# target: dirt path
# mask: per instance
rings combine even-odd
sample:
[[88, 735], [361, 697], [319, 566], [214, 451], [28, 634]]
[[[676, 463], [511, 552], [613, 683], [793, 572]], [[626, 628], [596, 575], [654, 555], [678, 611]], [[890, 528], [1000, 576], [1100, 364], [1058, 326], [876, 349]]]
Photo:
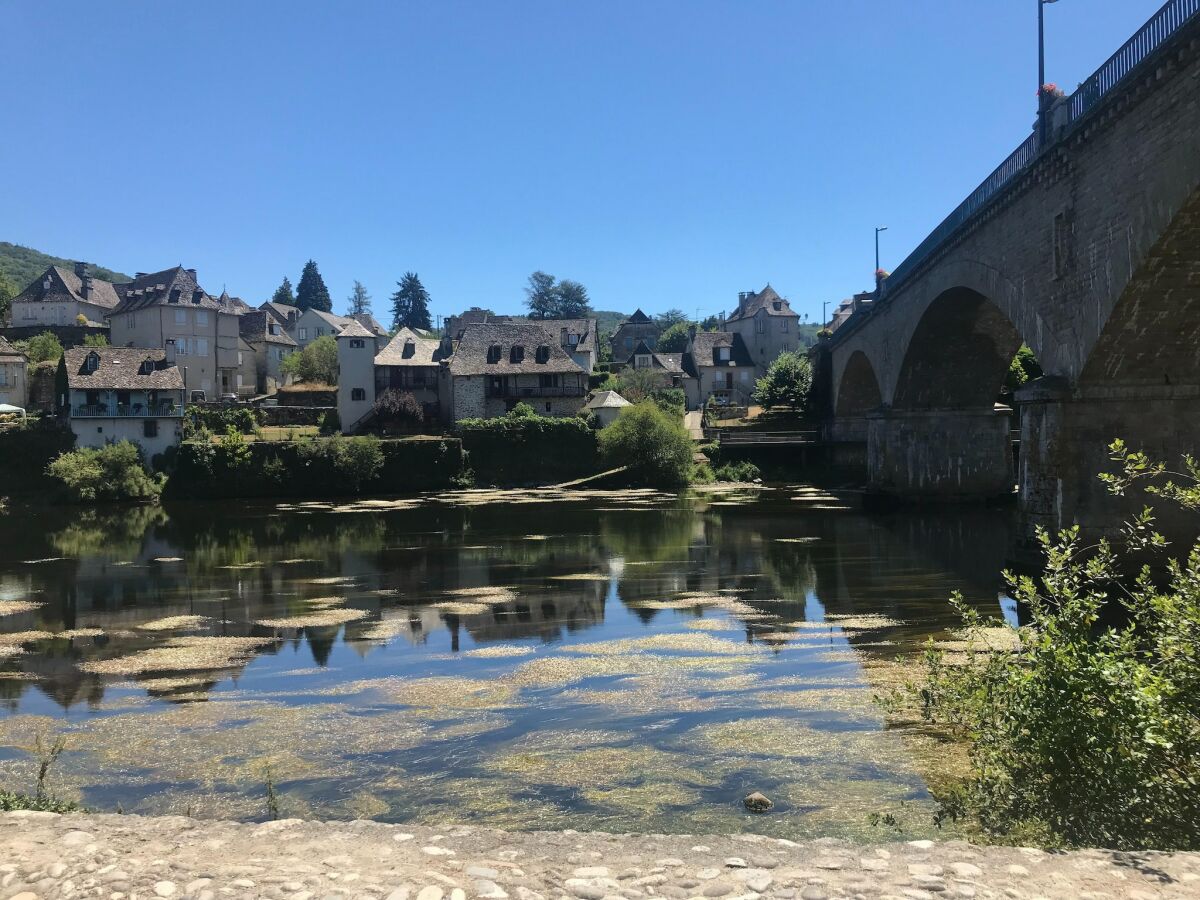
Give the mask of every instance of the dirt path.
[[436, 829], [365, 822], [321, 823], [286, 820], [258, 825], [164, 817], [54, 815], [45, 813], [0, 813], [0, 899], [94, 897], [122, 900], [249, 898], [419, 900], [589, 900], [657, 898], [715, 900], [874, 898], [929, 900], [936, 898], [1066, 898], [1086, 900], [1200, 897], [1200, 854], [1118, 854], [1100, 851], [1053, 854], [1018, 848], [980, 848], [959, 842], [857, 846], [830, 840], [801, 844], [755, 836], [621, 836], [577, 832], [515, 833], [459, 826]]

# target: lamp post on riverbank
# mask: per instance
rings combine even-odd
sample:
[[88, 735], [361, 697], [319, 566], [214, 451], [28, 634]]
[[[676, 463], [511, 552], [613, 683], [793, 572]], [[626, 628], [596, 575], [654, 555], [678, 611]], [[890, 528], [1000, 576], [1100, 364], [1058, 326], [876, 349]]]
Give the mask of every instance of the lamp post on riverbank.
[[1044, 27], [1044, 5], [1057, 2], [1057, 0], [1037, 0], [1038, 6], [1038, 65], [1039, 63], [1037, 94], [1038, 104], [1038, 135], [1040, 147], [1044, 147], [1046, 140], [1045, 99], [1044, 89], [1045, 83], [1045, 50]]

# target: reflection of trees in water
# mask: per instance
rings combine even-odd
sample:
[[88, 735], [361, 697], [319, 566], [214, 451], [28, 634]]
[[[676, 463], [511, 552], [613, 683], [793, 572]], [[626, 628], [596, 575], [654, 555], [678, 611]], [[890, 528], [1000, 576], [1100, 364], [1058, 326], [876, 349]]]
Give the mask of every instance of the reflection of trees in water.
[[124, 505], [117, 509], [90, 507], [80, 508], [72, 522], [49, 535], [50, 542], [58, 555], [76, 558], [87, 556], [104, 556], [110, 559], [130, 560], [139, 556], [147, 533], [151, 528], [165, 523], [167, 519], [166, 511], [158, 504]]

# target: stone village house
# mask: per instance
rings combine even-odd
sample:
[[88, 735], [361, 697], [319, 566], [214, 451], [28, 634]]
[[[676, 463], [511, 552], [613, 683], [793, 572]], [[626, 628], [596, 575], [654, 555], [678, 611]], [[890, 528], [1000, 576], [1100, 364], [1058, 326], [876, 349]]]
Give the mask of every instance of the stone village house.
[[643, 342], [653, 351], [663, 329], [639, 308], [626, 320], [619, 324], [609, 341], [613, 360], [623, 360], [630, 357], [639, 343]]
[[437, 421], [440, 416], [440, 395], [441, 361], [449, 354], [449, 344], [432, 337], [426, 337], [408, 328], [401, 328], [374, 359], [375, 393], [377, 397], [390, 390], [411, 393], [422, 406], [427, 421]]
[[261, 308], [243, 313], [239, 321], [240, 336], [251, 352], [254, 366], [248, 385], [252, 391], [261, 394], [275, 393], [286, 381], [282, 368], [284, 359], [297, 350], [297, 343], [273, 314]]
[[58, 408], [76, 437], [77, 447], [99, 447], [122, 440], [129, 440], [142, 448], [147, 461], [181, 440], [185, 398], [183, 374], [166, 351], [159, 349], [105, 347], [67, 349], [60, 361], [56, 388]]
[[116, 286], [122, 300], [109, 316], [111, 344], [117, 347], [173, 348], [188, 392], [202, 391], [207, 399], [215, 399], [218, 395], [237, 392], [239, 319], [246, 306], [223, 293], [219, 298], [212, 297], [198, 284], [195, 269], [174, 268], [152, 274], [139, 274], [133, 282]]
[[58, 266], [51, 266], [37, 279], [13, 299], [10, 312], [10, 323], [15, 328], [39, 326], [76, 326], [81, 315], [90, 326], [104, 326], [107, 316], [119, 303], [121, 298], [112, 283], [90, 276], [87, 263], [76, 262], [73, 270]]
[[792, 310], [787, 300], [782, 298], [769, 284], [759, 293], [745, 292], [739, 294], [738, 307], [727, 319], [723, 330], [740, 336], [761, 376], [780, 353], [806, 349], [802, 344], [799, 333], [800, 316]]

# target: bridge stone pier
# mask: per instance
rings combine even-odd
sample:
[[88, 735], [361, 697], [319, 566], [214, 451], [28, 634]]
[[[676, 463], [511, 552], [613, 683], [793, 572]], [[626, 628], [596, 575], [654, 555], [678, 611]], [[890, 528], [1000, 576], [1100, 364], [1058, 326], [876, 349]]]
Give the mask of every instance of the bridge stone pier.
[[[1117, 436], [1173, 465], [1182, 453], [1200, 451], [1200, 0], [1172, 0], [1074, 95], [1048, 110], [1049, 132], [1044, 144], [1035, 133], [883, 283], [874, 301], [855, 313], [824, 345], [829, 358], [830, 439], [865, 442], [871, 490], [907, 499], [976, 500], [1011, 494], [1016, 485], [1026, 524], [1058, 529], [1077, 521], [1091, 532], [1113, 532], [1137, 502], [1110, 497], [1095, 475], [1110, 468], [1106, 446]], [[1014, 411], [995, 405], [1011, 361], [1023, 342], [1033, 350], [1047, 375], [1017, 392]], [[1012, 431], [1020, 428], [1020, 466], [1012, 465]]]

